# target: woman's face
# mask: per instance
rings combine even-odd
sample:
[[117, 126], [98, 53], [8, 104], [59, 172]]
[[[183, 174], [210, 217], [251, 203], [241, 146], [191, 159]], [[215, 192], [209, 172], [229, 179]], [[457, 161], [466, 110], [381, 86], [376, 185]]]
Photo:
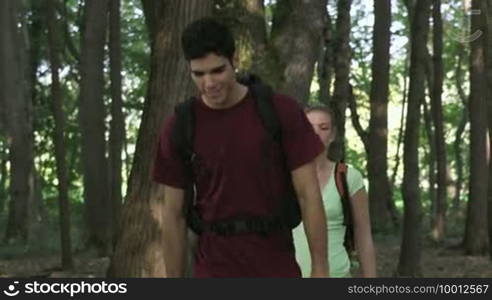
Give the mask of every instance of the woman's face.
[[307, 113], [307, 117], [313, 128], [315, 132], [320, 138], [326, 149], [327, 149], [335, 137], [335, 133], [333, 129], [332, 124], [331, 116], [327, 113], [323, 111], [315, 110]]

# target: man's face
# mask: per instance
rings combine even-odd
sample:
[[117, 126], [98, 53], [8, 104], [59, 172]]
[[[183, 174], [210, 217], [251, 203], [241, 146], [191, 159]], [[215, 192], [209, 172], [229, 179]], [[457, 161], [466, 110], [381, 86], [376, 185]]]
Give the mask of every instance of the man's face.
[[230, 96], [235, 83], [234, 71], [230, 61], [225, 57], [211, 53], [203, 57], [190, 60], [190, 66], [192, 79], [199, 90], [206, 105], [212, 108], [220, 109], [221, 108], [227, 108], [229, 103], [234, 100]]

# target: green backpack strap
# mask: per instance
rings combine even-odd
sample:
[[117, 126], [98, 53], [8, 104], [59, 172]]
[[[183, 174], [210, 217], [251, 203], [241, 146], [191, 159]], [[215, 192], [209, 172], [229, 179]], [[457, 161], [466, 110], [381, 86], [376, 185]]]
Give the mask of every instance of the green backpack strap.
[[346, 164], [342, 161], [336, 163], [335, 168], [335, 181], [338, 193], [339, 193], [342, 205], [344, 219], [343, 223], [346, 227], [346, 232], [344, 241], [344, 245], [349, 256], [354, 249], [355, 249], [353, 221], [351, 208], [350, 195], [347, 182], [347, 176], [348, 168]]

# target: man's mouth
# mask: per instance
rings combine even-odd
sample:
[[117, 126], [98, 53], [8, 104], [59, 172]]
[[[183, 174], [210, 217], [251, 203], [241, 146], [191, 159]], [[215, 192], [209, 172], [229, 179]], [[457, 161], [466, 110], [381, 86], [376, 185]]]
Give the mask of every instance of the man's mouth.
[[209, 91], [206, 92], [207, 97], [214, 98], [219, 97], [221, 94], [221, 90], [219, 89], [215, 90]]

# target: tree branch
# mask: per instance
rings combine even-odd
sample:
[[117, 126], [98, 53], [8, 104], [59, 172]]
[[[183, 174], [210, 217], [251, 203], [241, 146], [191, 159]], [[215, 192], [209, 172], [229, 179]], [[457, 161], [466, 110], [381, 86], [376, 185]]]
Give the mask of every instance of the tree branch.
[[349, 84], [349, 97], [348, 102], [351, 113], [351, 117], [352, 123], [357, 133], [361, 139], [366, 149], [367, 149], [368, 145], [368, 131], [364, 130], [360, 122], [360, 118], [358, 114], [356, 104], [356, 100], [353, 91], [352, 85]]

